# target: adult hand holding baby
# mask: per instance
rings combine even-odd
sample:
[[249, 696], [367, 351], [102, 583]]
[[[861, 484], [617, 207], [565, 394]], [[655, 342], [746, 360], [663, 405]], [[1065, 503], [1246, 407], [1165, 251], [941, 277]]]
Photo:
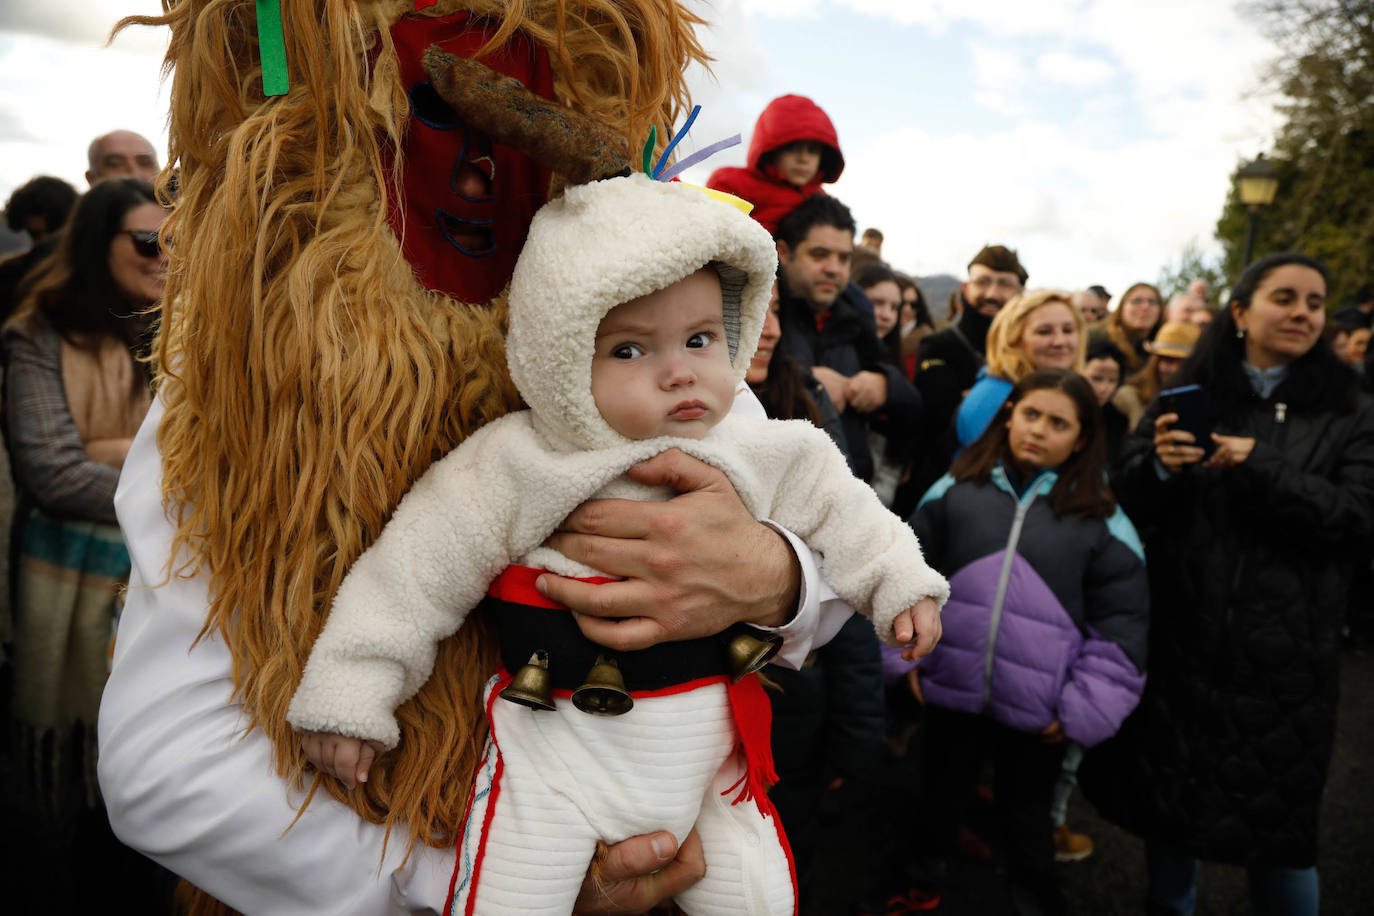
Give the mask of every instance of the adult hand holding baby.
[[564, 555], [626, 581], [595, 585], [545, 573], [536, 583], [544, 595], [573, 609], [584, 636], [617, 651], [637, 650], [663, 642], [711, 636], [740, 621], [775, 627], [787, 622], [799, 599], [800, 567], [785, 538], [753, 518], [723, 472], [674, 448], [630, 469], [629, 476], [644, 484], [669, 486], [679, 495], [667, 501], [595, 500], [583, 504], [572, 513], [546, 544]]

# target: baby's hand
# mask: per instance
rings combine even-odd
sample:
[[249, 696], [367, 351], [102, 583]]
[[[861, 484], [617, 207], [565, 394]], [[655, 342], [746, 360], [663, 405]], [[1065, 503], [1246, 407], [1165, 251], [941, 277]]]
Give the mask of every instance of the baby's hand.
[[895, 639], [899, 642], [905, 644], [901, 657], [908, 661], [915, 661], [931, 652], [940, 638], [942, 627], [939, 609], [932, 598], [924, 598], [911, 607], [902, 612], [895, 618], [893, 627]]
[[319, 771], [336, 777], [350, 790], [358, 783], [367, 781], [370, 767], [380, 750], [375, 744], [361, 739], [322, 732], [306, 731], [300, 733], [302, 747], [311, 764]]

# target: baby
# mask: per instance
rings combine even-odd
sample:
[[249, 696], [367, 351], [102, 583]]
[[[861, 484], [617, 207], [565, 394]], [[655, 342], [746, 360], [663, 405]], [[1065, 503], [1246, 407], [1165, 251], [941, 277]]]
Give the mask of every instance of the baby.
[[[948, 584], [924, 562], [914, 535], [853, 475], [825, 433], [803, 421], [771, 421], [729, 412], [764, 320], [776, 263], [772, 239], [741, 210], [694, 187], [632, 175], [570, 188], [536, 215], [512, 280], [507, 354], [513, 379], [530, 408], [486, 425], [423, 475], [343, 582], [288, 712], [314, 765], [349, 782], [365, 778], [374, 753], [398, 743], [394, 712], [430, 675], [437, 647], [480, 602], [499, 631], [503, 665], [486, 686], [490, 736], [459, 841], [450, 913], [568, 914], [597, 845], [667, 828], [681, 840], [695, 827], [703, 845], [708, 874], [676, 900], [689, 914], [791, 914], [795, 908], [795, 886], [785, 839], [764, 793], [771, 778], [767, 700], [753, 675], [733, 684], [723, 642], [711, 637], [614, 655], [633, 703], [623, 716], [586, 715], [568, 697], [604, 651], [582, 637], [571, 615], [532, 588], [540, 571], [587, 578], [600, 575], [541, 545], [571, 511], [591, 498], [665, 499], [673, 494], [629, 480], [624, 471], [672, 446], [722, 469], [756, 518], [773, 520], [823, 555], [822, 573], [838, 595], [871, 618], [882, 640], [894, 646], [938, 630], [938, 607], [948, 595]], [[514, 670], [536, 654], [546, 658], [554, 689], [551, 711], [499, 700]]]

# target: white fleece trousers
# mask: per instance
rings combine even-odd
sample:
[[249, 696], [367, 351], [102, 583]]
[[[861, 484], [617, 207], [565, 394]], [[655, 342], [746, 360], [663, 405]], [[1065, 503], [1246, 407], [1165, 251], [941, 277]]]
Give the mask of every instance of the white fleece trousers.
[[633, 710], [620, 717], [595, 717], [578, 711], [568, 699], [557, 698], [555, 711], [536, 711], [494, 697], [496, 678], [487, 687], [491, 734], [472, 792], [457, 855], [449, 916], [569, 916], [599, 839], [611, 844], [633, 836], [669, 829], [681, 842], [695, 825], [702, 843], [707, 869], [705, 877], [675, 900], [691, 916], [792, 916], [795, 912], [791, 866], [783, 847], [776, 815], [766, 818], [753, 800], [731, 805], [745, 770], [725, 684], [719, 682], [671, 695], [636, 697]]

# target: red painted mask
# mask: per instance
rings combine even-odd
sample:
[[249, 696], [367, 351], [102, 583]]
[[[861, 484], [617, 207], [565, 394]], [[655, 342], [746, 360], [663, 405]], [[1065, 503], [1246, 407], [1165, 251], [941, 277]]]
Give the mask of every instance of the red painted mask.
[[[390, 200], [388, 219], [420, 281], [429, 288], [468, 303], [486, 303], [506, 287], [535, 211], [545, 202], [551, 174], [514, 149], [492, 142], [488, 135], [467, 127], [430, 86], [421, 64], [424, 50], [433, 44], [448, 52], [471, 58], [494, 33], [489, 23], [464, 12], [443, 18], [405, 17], [390, 29], [399, 60], [401, 78], [410, 100], [410, 119], [399, 151], [403, 162], [402, 200]], [[506, 45], [481, 60], [492, 69], [521, 81], [528, 89], [546, 98], [553, 98], [553, 81], [546, 52], [518, 33]]]

